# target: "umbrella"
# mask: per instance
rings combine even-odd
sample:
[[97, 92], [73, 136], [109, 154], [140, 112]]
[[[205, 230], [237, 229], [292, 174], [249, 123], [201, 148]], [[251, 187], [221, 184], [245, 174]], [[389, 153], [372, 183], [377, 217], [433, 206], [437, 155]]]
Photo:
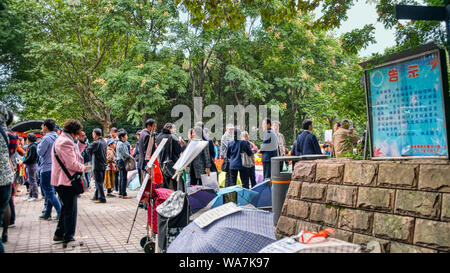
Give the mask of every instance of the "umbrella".
[[207, 206], [209, 202], [217, 196], [215, 190], [210, 188], [197, 186], [193, 186], [188, 188], [187, 193], [188, 191], [189, 206], [190, 204], [191, 213], [193, 214], [200, 210], [201, 209]]
[[[16, 124], [11, 127], [11, 130], [17, 132], [26, 132], [32, 130], [41, 130], [41, 125], [45, 122], [42, 120], [26, 120], [28, 121], [23, 121]], [[57, 125], [56, 125], [56, 129], [62, 129]]]
[[258, 193], [254, 191], [244, 188], [240, 186], [232, 186], [223, 189], [218, 192], [217, 193], [217, 197], [214, 198], [212, 202], [212, 207], [210, 208], [214, 208], [224, 204], [224, 199], [228, 198], [230, 196], [234, 199], [233, 194], [234, 192], [236, 197], [235, 203], [242, 206], [251, 203], [252, 200]]
[[219, 219], [202, 229], [194, 221], [185, 227], [167, 249], [167, 253], [256, 253], [266, 246], [276, 241], [273, 223], [273, 213], [267, 212], [262, 210], [242, 207], [241, 211], [231, 214]]
[[256, 207], [271, 207], [272, 205], [272, 189], [270, 179], [266, 179], [266, 180], [258, 184], [254, 187], [251, 190], [259, 193], [252, 201], [251, 204], [252, 204]]

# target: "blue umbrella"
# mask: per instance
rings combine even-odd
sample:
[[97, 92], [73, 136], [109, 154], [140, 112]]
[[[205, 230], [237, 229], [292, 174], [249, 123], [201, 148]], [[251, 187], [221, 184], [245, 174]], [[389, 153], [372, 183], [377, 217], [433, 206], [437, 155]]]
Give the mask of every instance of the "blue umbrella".
[[251, 190], [259, 193], [252, 201], [251, 204], [252, 204], [256, 207], [271, 207], [272, 205], [272, 186], [269, 178], [266, 180], [256, 185]]
[[217, 196], [217, 195], [214, 189], [203, 187], [189, 187], [187, 193], [188, 191], [188, 196], [190, 208], [192, 214], [196, 213], [199, 210], [207, 206], [209, 202]]
[[231, 214], [219, 219], [202, 229], [194, 221], [185, 227], [167, 249], [167, 253], [256, 253], [266, 246], [276, 241], [273, 223], [273, 213], [253, 208], [242, 207], [241, 211]]
[[242, 206], [251, 203], [253, 198], [258, 194], [257, 192], [244, 188], [240, 186], [232, 186], [223, 189], [218, 192], [217, 191], [217, 195], [218, 196], [213, 199], [211, 208], [214, 208], [224, 204], [224, 196], [231, 193], [236, 192], [237, 198], [237, 204]]

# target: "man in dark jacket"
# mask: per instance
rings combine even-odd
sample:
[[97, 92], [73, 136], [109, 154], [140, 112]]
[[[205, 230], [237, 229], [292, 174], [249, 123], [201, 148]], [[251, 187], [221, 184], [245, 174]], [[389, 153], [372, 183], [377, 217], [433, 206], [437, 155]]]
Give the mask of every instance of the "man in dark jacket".
[[165, 188], [170, 188], [170, 182], [172, 182], [172, 189], [177, 190], [177, 182], [172, 180], [172, 176], [174, 175], [174, 171], [172, 167], [179, 158], [182, 151], [182, 149], [178, 139], [172, 132], [173, 124], [171, 123], [166, 123], [163, 128], [161, 133], [157, 136], [156, 141], [157, 146], [165, 138], [169, 139], [168, 140], [164, 147], [161, 151], [158, 158], [162, 171], [164, 179], [163, 186]]
[[313, 128], [312, 124], [312, 120], [307, 119], [303, 121], [302, 126], [303, 132], [298, 136], [296, 146], [296, 154], [299, 155], [307, 155], [322, 154], [317, 138], [314, 134], [311, 133]]
[[[151, 157], [156, 149], [156, 145], [155, 140], [157, 124], [154, 119], [148, 119], [145, 123], [145, 129], [142, 130], [139, 141], [139, 163], [138, 168], [144, 173], [148, 162]], [[143, 179], [145, 175], [141, 175], [141, 179]], [[144, 181], [140, 180], [141, 184]], [[149, 149], [149, 143], [151, 144]]]
[[263, 127], [265, 131], [260, 151], [262, 154], [263, 171], [264, 175], [264, 179], [271, 178], [271, 158], [278, 156], [278, 137], [271, 128], [271, 120], [266, 118], [263, 122]]
[[85, 150], [85, 153], [92, 156], [93, 171], [96, 188], [94, 196], [91, 200], [93, 200], [97, 203], [106, 203], [106, 199], [105, 197], [103, 185], [104, 185], [104, 181], [105, 171], [107, 166], [106, 159], [106, 155], [107, 145], [105, 141], [102, 137], [102, 130], [98, 128], [95, 128], [92, 133], [92, 135], [94, 142], [89, 145]]

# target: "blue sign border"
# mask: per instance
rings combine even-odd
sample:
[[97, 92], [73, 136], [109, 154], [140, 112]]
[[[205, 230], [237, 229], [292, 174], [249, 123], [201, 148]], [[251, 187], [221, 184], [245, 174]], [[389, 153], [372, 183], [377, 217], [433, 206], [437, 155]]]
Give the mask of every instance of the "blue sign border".
[[[415, 50], [408, 50], [392, 56], [388, 57], [384, 62], [376, 64], [373, 61], [360, 64], [365, 68], [364, 73], [364, 77], [366, 93], [366, 104], [369, 127], [368, 134], [368, 138], [370, 142], [370, 156], [372, 160], [403, 159], [435, 159], [433, 158], [442, 159], [449, 159], [449, 150], [448, 145], [450, 145], [450, 137], [448, 131], [450, 119], [448, 110], [450, 103], [447, 68], [445, 50], [441, 49], [433, 44], [420, 47]], [[447, 141], [447, 156], [442, 156], [432, 155], [428, 156], [424, 155], [418, 156], [411, 155], [398, 157], [389, 157], [385, 156], [381, 157], [374, 157], [373, 136], [373, 118], [371, 96], [370, 72], [377, 69], [402, 63], [425, 56], [430, 54], [436, 54], [438, 58], [438, 62], [441, 80], [441, 97], [443, 105], [443, 114], [445, 121], [445, 137]], [[367, 68], [367, 64], [371, 64], [375, 66]]]

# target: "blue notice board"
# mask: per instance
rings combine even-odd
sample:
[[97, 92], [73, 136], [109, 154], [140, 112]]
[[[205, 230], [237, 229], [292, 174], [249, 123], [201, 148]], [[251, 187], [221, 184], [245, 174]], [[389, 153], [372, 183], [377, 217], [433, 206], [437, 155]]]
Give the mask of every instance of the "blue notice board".
[[369, 119], [372, 159], [386, 159], [410, 157], [425, 157], [448, 158], [448, 145], [446, 107], [449, 95], [448, 90], [447, 76], [441, 73], [447, 73], [447, 68], [441, 61], [442, 50], [436, 49], [385, 63], [374, 68], [366, 71], [366, 86], [368, 90], [367, 99]]

